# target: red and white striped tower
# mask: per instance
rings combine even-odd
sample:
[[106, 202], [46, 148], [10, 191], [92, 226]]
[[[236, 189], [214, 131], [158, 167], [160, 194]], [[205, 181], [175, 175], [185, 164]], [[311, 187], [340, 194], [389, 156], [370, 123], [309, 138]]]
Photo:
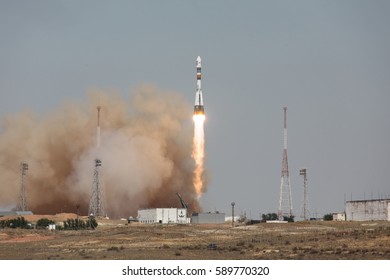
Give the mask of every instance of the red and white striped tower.
[[290, 180], [288, 165], [287, 144], [287, 107], [284, 107], [284, 147], [283, 151], [282, 170], [281, 175], [280, 196], [279, 203], [278, 218], [280, 221], [284, 220], [284, 216], [289, 218], [293, 217], [292, 210], [292, 200]]

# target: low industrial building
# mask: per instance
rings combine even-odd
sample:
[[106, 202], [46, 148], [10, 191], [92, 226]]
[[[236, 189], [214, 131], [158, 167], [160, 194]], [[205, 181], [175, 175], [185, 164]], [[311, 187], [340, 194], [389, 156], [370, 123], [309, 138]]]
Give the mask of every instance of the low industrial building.
[[335, 213], [331, 214], [333, 215], [333, 220], [336, 221], [344, 221], [346, 220], [346, 216], [345, 213]]
[[[238, 216], [234, 216], [234, 221], [237, 222], [240, 220], [242, 220], [243, 217], [240, 215], [236, 215]], [[232, 216], [226, 216], [225, 218], [225, 222], [232, 222], [233, 218]]]
[[138, 210], [138, 216], [137, 218], [140, 223], [153, 224], [167, 224], [171, 223], [180, 224], [185, 224], [189, 222], [189, 219], [187, 219], [187, 208], [154, 208], [152, 209], [144, 209]]
[[207, 213], [193, 213], [191, 219], [192, 223], [197, 224], [221, 224], [225, 222], [225, 213], [221, 213], [217, 212], [213, 213], [209, 212]]
[[33, 215], [33, 212], [29, 211], [0, 211], [0, 217], [7, 216], [18, 216]]
[[372, 200], [365, 200], [347, 201], [345, 206], [346, 210], [346, 221], [368, 221], [381, 220], [390, 221], [390, 199], [374, 199]]

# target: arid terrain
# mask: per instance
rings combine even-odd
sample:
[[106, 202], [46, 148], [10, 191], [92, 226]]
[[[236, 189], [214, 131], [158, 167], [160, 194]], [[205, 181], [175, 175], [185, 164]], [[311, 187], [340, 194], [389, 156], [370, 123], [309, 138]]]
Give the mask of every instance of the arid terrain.
[[[128, 224], [126, 220], [99, 220], [99, 225], [96, 230], [60, 231], [39, 230], [33, 229], [0, 229], [0, 259], [126, 259], [361, 259], [365, 260], [374, 259], [390, 259], [390, 222], [322, 222], [316, 221], [281, 224], [264, 223], [253, 225], [237, 225], [232, 229], [231, 224], [215, 225], [145, 225], [137, 223]], [[57, 216], [57, 220], [67, 216]], [[32, 218], [26, 216], [27, 221]]]

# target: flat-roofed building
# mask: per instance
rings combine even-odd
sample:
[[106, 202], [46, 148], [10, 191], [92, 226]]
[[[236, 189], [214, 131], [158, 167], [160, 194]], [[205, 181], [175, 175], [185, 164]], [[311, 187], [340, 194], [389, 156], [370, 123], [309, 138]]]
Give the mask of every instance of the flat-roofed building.
[[390, 221], [390, 199], [373, 199], [371, 200], [365, 200], [347, 201], [345, 206], [346, 210], [346, 221], [366, 221], [381, 220]]
[[225, 213], [219, 213], [217, 212], [213, 213], [209, 212], [207, 213], [193, 213], [192, 216], [191, 222], [197, 224], [220, 224], [225, 222]]
[[154, 208], [150, 209], [142, 209], [138, 210], [138, 216], [137, 218], [140, 223], [153, 224], [159, 223], [162, 224], [176, 223], [177, 224], [184, 224], [188, 223], [187, 214], [187, 209], [183, 208]]

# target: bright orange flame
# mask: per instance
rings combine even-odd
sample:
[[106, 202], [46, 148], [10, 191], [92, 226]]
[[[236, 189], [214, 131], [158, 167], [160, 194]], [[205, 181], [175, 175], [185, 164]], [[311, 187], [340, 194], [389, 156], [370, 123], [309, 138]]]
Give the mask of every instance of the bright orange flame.
[[194, 187], [197, 194], [198, 198], [200, 198], [203, 192], [203, 183], [204, 161], [204, 128], [205, 114], [193, 114], [194, 126], [194, 131], [193, 148], [192, 157], [194, 158], [196, 166], [195, 167], [193, 181]]

